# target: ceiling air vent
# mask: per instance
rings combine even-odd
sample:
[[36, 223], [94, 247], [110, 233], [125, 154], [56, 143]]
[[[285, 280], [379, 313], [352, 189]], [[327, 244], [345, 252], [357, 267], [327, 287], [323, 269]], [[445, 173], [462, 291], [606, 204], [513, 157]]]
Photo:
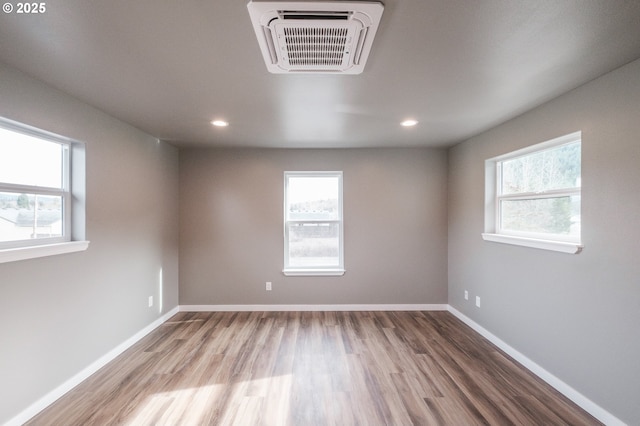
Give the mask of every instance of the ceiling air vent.
[[335, 73], [358, 74], [363, 71], [383, 10], [383, 3], [370, 1], [354, 2], [331, 1], [323, 2], [282, 2], [250, 1], [247, 6], [267, 68], [271, 73]]

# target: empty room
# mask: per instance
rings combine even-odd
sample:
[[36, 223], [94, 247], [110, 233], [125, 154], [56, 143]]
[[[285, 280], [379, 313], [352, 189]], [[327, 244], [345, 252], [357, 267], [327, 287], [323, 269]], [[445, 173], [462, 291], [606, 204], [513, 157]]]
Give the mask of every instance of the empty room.
[[231, 0], [49, 1], [29, 3], [4, 0], [0, 24], [0, 425], [640, 425], [640, 2], [631, 0], [539, 1], [468, 0], [296, 1]]

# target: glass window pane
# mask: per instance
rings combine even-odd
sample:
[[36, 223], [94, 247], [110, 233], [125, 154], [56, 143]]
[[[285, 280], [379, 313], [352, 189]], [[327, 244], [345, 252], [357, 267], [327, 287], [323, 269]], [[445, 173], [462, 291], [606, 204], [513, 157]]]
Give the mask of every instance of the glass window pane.
[[306, 220], [310, 221], [321, 220], [339, 220], [339, 179], [337, 176], [317, 177], [310, 177], [292, 176], [288, 178], [287, 197], [287, 220]]
[[36, 239], [40, 238], [61, 237], [63, 232], [62, 209], [63, 201], [61, 196], [55, 196], [31, 194], [23, 194], [0, 192], [0, 242]]
[[5, 129], [0, 128], [0, 182], [15, 184], [57, 188], [62, 188], [63, 182], [63, 155], [64, 145]]
[[539, 192], [547, 190], [571, 188], [580, 186], [581, 166], [581, 144], [580, 141], [555, 147], [501, 162], [502, 172], [501, 193], [505, 195], [529, 192]]
[[515, 200], [501, 200], [501, 230], [512, 231], [555, 234], [579, 237], [580, 233], [580, 196], [565, 196], [550, 198]]
[[339, 224], [335, 223], [305, 223], [303, 224], [288, 224], [288, 231], [289, 266], [293, 267], [310, 266], [340, 266], [339, 251]]

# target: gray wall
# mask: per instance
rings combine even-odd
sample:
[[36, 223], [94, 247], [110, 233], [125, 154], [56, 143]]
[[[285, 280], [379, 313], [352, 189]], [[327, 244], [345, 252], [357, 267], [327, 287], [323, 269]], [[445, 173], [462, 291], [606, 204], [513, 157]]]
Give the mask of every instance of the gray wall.
[[[177, 150], [97, 110], [16, 71], [0, 64], [0, 115], [5, 117], [86, 142], [87, 164], [87, 237], [92, 242], [85, 252], [0, 264], [0, 425], [8, 420], [177, 305], [178, 245], [178, 207], [178, 155]], [[159, 312], [159, 270], [163, 269], [162, 312]], [[152, 294], [157, 302], [153, 308], [147, 308], [147, 299]]]
[[[238, 149], [193, 149], [180, 151], [180, 305], [225, 304], [440, 304], [447, 301], [446, 252], [446, 151], [433, 149], [277, 150]], [[283, 277], [283, 172], [289, 170], [343, 170], [345, 238], [345, 275], [341, 277]], [[265, 291], [265, 281], [273, 281], [273, 291]]]
[[[560, 97], [536, 109], [453, 148], [449, 152], [449, 303], [587, 397], [629, 424], [640, 424], [640, 260], [640, 95], [640, 59]], [[582, 229], [584, 250], [578, 256], [482, 241], [480, 234], [483, 230], [484, 159], [578, 130], [582, 130]], [[472, 302], [477, 294], [482, 297], [482, 308], [476, 308]], [[470, 301], [464, 301], [463, 290], [470, 291]]]

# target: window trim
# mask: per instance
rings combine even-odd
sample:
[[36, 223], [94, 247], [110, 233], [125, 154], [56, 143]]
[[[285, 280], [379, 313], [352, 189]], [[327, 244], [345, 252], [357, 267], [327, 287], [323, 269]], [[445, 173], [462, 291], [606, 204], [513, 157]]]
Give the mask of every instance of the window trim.
[[[284, 171], [283, 224], [284, 249], [283, 253], [284, 263], [283, 274], [287, 276], [341, 276], [345, 274], [344, 261], [344, 228], [343, 205], [343, 171]], [[339, 242], [339, 266], [334, 266], [318, 267], [302, 266], [298, 267], [289, 265], [288, 262], [289, 258], [288, 253], [288, 223], [337, 223], [339, 228], [338, 234]], [[338, 212], [339, 218], [332, 220], [287, 220], [288, 187], [289, 177], [338, 177]]]
[[22, 193], [39, 195], [58, 196], [62, 197], [62, 236], [0, 242], [0, 263], [15, 261], [86, 250], [90, 242], [84, 240], [85, 231], [84, 227], [85, 219], [84, 201], [85, 195], [84, 173], [85, 169], [84, 164], [74, 164], [84, 162], [84, 143], [18, 122], [0, 116], [0, 127], [9, 131], [19, 133], [63, 146], [62, 163], [62, 184], [60, 188], [46, 187], [31, 185], [0, 182], [0, 192]]
[[4, 263], [57, 255], [83, 251], [87, 250], [90, 243], [89, 241], [71, 241], [62, 243], [39, 245], [24, 247], [19, 247], [0, 250], [0, 263]]
[[488, 241], [561, 252], [575, 254], [580, 253], [584, 246], [581, 241], [582, 231], [578, 237], [571, 236], [551, 235], [542, 233], [524, 232], [509, 230], [502, 230], [500, 226], [500, 202], [506, 200], [531, 199], [546, 199], [564, 196], [572, 196], [581, 195], [581, 187], [566, 188], [534, 192], [501, 195], [501, 162], [532, 154], [552, 148], [577, 142], [582, 140], [581, 130], [563, 136], [489, 159], [485, 161], [485, 232], [481, 234], [484, 241]]

